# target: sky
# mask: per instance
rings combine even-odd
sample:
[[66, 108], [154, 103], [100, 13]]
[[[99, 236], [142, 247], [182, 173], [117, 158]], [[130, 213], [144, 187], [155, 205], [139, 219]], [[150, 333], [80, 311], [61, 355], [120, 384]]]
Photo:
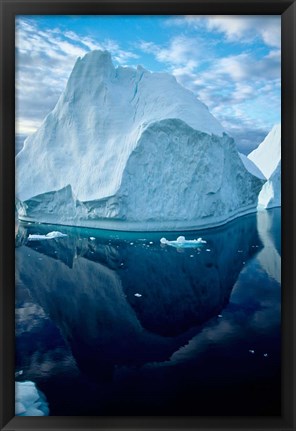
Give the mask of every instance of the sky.
[[65, 86], [77, 58], [85, 55], [88, 51], [96, 49], [106, 49], [110, 51], [115, 65], [135, 67], [139, 64], [152, 72], [167, 72], [174, 75], [179, 82], [194, 93], [198, 99], [207, 105], [210, 111], [220, 122], [228, 134], [234, 138], [240, 151], [245, 154], [256, 148], [275, 124], [280, 122], [281, 80], [280, 74], [281, 62], [281, 25], [280, 16], [118, 16], [63, 16], [59, 15], [41, 16], [19, 15], [16, 19], [16, 146], [21, 145], [24, 139], [38, 128], [45, 117], [54, 107]]

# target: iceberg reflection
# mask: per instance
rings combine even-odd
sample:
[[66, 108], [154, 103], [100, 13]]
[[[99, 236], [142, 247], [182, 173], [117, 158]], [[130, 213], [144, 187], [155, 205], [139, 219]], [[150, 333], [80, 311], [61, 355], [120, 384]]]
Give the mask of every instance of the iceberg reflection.
[[27, 288], [31, 296], [57, 326], [70, 347], [80, 369], [100, 379], [103, 375], [111, 377], [114, 365], [137, 365], [168, 360], [174, 352], [189, 341], [202, 323], [219, 314], [229, 300], [231, 291], [243, 266], [261, 247], [253, 214], [218, 229], [204, 231], [203, 236], [207, 242], [208, 249], [185, 250], [179, 254], [175, 248], [162, 248], [158, 241], [136, 241], [112, 240], [83, 236], [83, 230], [73, 229], [67, 236], [46, 241], [27, 242], [28, 235], [40, 232], [42, 227], [21, 225], [17, 239], [16, 260], [16, 279], [18, 284]]

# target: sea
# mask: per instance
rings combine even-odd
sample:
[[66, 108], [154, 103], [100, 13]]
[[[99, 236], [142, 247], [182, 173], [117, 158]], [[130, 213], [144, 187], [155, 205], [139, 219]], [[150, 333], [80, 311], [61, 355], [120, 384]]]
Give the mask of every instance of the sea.
[[[275, 208], [239, 218], [221, 227], [195, 232], [174, 232], [132, 233], [27, 223], [19, 223], [16, 233], [15, 338], [16, 362], [16, 381], [33, 381], [47, 399], [50, 416], [274, 416], [281, 415], [281, 209]], [[201, 238], [206, 242], [191, 248], [175, 247], [159, 242], [162, 237], [174, 241], [180, 234], [189, 239]], [[67, 236], [46, 239], [33, 239], [28, 235], [44, 235], [57, 230]]]

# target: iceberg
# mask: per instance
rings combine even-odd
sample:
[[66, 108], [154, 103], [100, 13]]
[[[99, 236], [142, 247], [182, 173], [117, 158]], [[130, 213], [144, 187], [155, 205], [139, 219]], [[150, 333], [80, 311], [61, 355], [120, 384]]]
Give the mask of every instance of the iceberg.
[[259, 194], [258, 199], [258, 209], [272, 208], [281, 206], [281, 160], [275, 170], [271, 176], [268, 180], [263, 186]]
[[274, 125], [270, 132], [268, 134], [255, 150], [254, 150], [247, 156], [249, 160], [253, 162], [260, 170], [264, 174], [265, 178], [269, 179], [276, 168], [281, 159], [281, 123]]
[[25, 381], [21, 382], [15, 382], [15, 416], [45, 416], [49, 415], [49, 410], [45, 395], [39, 390], [37, 388], [35, 383], [31, 381]]
[[[249, 163], [252, 163], [263, 173], [267, 180], [260, 192], [258, 198], [258, 209], [272, 208], [281, 206], [281, 124], [276, 124], [260, 145], [247, 156]], [[244, 166], [251, 172], [250, 167]]]
[[184, 236], [180, 236], [175, 240], [170, 241], [165, 238], [164, 237], [160, 239], [160, 243], [162, 244], [171, 246], [179, 248], [190, 248], [199, 247], [207, 242], [201, 238], [190, 240], [186, 240]]
[[250, 160], [247, 156], [241, 153], [239, 153], [239, 155], [245, 167], [250, 173], [258, 178], [265, 180], [267, 179], [256, 165], [255, 163]]
[[16, 156], [16, 195], [18, 216], [20, 220], [41, 222], [62, 225], [81, 226], [130, 231], [170, 231], [191, 230], [223, 224], [239, 216], [256, 211], [258, 195], [264, 182], [247, 171], [238, 154], [234, 140], [226, 134], [223, 128], [204, 104], [199, 101], [194, 94], [180, 85], [173, 76], [165, 73], [152, 73], [141, 67], [114, 67], [109, 51], [93, 51], [77, 60], [67, 84], [54, 109], [49, 113], [36, 133], [27, 138], [22, 149]]
[[32, 234], [28, 235], [28, 241], [45, 240], [47, 240], [62, 237], [66, 237], [67, 235], [62, 233], [58, 231], [52, 231], [45, 235], [39, 234]]

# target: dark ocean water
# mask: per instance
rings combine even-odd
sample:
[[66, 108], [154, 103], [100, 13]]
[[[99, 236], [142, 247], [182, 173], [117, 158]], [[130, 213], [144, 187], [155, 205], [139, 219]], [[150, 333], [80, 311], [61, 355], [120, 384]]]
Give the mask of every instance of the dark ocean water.
[[[280, 209], [273, 209], [240, 218], [223, 227], [204, 231], [186, 233], [186, 239], [201, 237], [208, 242], [198, 249], [189, 248], [182, 250], [160, 245], [160, 237], [174, 239], [183, 233], [125, 234], [116, 232], [38, 225], [20, 225], [16, 239], [16, 371], [24, 371], [16, 380], [33, 380], [47, 397], [51, 415], [146, 415], [224, 415], [228, 416], [281, 415], [280, 397], [281, 303], [280, 270], [281, 266]], [[44, 234], [57, 229], [69, 236], [43, 241], [27, 241], [28, 234]]]

